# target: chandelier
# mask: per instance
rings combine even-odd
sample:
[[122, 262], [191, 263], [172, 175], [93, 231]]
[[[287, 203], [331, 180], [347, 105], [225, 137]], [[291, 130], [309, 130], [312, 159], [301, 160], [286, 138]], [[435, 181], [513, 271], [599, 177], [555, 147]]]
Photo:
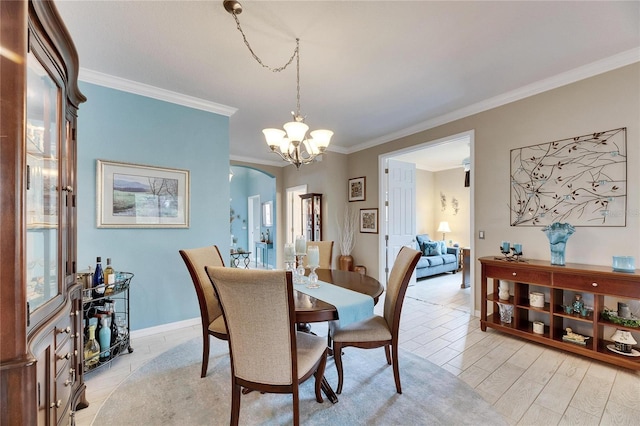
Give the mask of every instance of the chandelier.
[[296, 83], [297, 97], [296, 112], [291, 112], [293, 119], [283, 125], [284, 130], [276, 128], [267, 128], [262, 131], [271, 151], [279, 155], [284, 160], [294, 165], [299, 169], [301, 165], [313, 162], [316, 157], [324, 152], [328, 146], [333, 135], [333, 131], [322, 129], [309, 132], [309, 126], [303, 122], [306, 117], [300, 114], [300, 56], [299, 39], [296, 37], [296, 46], [292, 55], [286, 64], [280, 67], [272, 68], [264, 64], [251, 47], [242, 29], [237, 15], [242, 12], [242, 6], [237, 0], [223, 0], [223, 6], [235, 19], [238, 29], [242, 35], [245, 44], [256, 61], [263, 67], [273, 72], [279, 72], [285, 70], [296, 58]]

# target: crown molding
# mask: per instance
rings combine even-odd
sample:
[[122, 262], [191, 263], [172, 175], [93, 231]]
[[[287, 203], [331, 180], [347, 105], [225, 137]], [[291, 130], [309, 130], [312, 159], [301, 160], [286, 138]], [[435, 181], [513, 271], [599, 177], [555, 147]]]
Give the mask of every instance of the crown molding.
[[448, 123], [453, 121], [498, 107], [516, 101], [520, 100], [600, 74], [635, 63], [640, 62], [640, 48], [635, 48], [616, 55], [596, 61], [586, 65], [522, 87], [495, 97], [482, 101], [404, 129], [372, 140], [347, 149], [345, 153], [350, 154], [395, 140]]
[[80, 68], [79, 80], [97, 85], [151, 98], [192, 108], [230, 117], [239, 109], [194, 97], [163, 89], [142, 83], [110, 75], [84, 68]]

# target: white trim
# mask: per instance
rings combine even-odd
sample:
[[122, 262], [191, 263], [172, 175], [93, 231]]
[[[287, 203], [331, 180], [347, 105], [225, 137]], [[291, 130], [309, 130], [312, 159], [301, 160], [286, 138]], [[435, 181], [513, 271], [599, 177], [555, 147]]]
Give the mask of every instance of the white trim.
[[110, 75], [84, 68], [80, 68], [79, 80], [90, 83], [159, 100], [218, 114], [229, 117], [239, 110], [233, 107], [182, 94], [164, 89], [142, 83]]
[[176, 330], [189, 327], [197, 326], [201, 326], [201, 317], [189, 319], [161, 325], [133, 331], [131, 333], [131, 338], [133, 339], [145, 337]]
[[640, 61], [640, 48], [635, 48], [621, 53], [551, 77], [503, 94], [462, 108], [447, 114], [434, 118], [401, 130], [346, 149], [346, 154], [350, 154], [411, 135], [460, 119], [547, 91], [625, 66], [635, 63]]
[[[470, 164], [472, 173], [470, 191], [470, 244], [471, 254], [475, 253], [475, 204], [473, 201], [475, 198], [475, 178], [474, 174], [475, 168], [475, 128], [467, 131], [393, 151], [384, 153], [378, 155], [378, 185], [379, 191], [378, 198], [380, 211], [383, 212], [385, 208], [385, 192], [388, 190], [387, 185], [386, 174], [383, 172], [387, 165], [387, 160], [395, 156], [417, 151], [423, 149], [433, 147], [448, 142], [465, 138], [469, 138], [470, 154]], [[387, 225], [386, 223], [381, 226], [381, 232], [379, 232], [379, 280], [383, 281], [385, 276], [386, 246]], [[471, 279], [470, 288], [471, 295], [470, 304], [470, 312], [475, 312], [478, 317], [480, 313], [476, 312], [475, 295], [479, 290], [475, 280], [476, 268], [476, 263], [472, 258], [470, 264], [470, 275]], [[391, 267], [388, 268], [390, 273]]]

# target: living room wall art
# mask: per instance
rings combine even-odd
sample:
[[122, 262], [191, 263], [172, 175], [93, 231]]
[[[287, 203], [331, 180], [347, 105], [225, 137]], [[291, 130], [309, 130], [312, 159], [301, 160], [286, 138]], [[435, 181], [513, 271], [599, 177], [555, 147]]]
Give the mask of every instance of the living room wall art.
[[359, 201], [365, 201], [366, 193], [366, 177], [359, 177], [355, 178], [349, 179], [348, 184], [348, 202]]
[[184, 170], [117, 162], [101, 160], [97, 160], [96, 194], [97, 200], [97, 228], [189, 228], [189, 193], [190, 175], [188, 170]]
[[555, 222], [565, 222], [577, 226], [626, 226], [627, 171], [626, 127], [510, 150], [510, 166], [510, 221], [512, 226], [545, 226]]

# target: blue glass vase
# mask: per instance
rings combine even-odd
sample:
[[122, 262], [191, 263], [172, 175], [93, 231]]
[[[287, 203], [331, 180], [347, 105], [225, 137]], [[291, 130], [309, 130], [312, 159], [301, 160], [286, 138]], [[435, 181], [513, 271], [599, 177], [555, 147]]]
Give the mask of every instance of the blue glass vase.
[[551, 265], [565, 265], [565, 255], [566, 243], [569, 237], [575, 232], [575, 228], [571, 225], [567, 223], [560, 223], [556, 222], [541, 229], [548, 237], [550, 243], [551, 259]]

